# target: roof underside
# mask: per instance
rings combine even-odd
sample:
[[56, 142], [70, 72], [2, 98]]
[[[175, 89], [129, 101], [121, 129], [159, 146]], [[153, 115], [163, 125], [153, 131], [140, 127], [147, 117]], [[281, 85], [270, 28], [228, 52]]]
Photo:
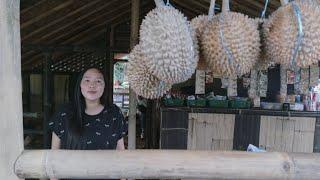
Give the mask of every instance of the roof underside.
[[[100, 62], [106, 59], [104, 53], [99, 53], [92, 56], [92, 49], [96, 48], [100, 50], [103, 49], [107, 51], [110, 46], [113, 51], [124, 52], [129, 51], [130, 31], [131, 0], [33, 0], [21, 0], [21, 30], [22, 52], [22, 71], [29, 71], [41, 66], [45, 57], [45, 53], [52, 53], [53, 60], [57, 68], [53, 68], [54, 71], [59, 71], [58, 66], [68, 72], [68, 68], [62, 68], [70, 65], [74, 69], [81, 67], [85, 61], [85, 58], [96, 57]], [[210, 0], [171, 0], [170, 3], [175, 7], [180, 10], [190, 19], [198, 15], [207, 13], [209, 8]], [[259, 17], [264, 6], [265, 0], [231, 0], [230, 7], [232, 11], [240, 12], [248, 15], [252, 17]], [[149, 11], [155, 7], [153, 0], [140, 0], [140, 13], [141, 19]], [[280, 5], [280, 0], [269, 0], [267, 15], [277, 9]], [[216, 11], [220, 11], [222, 0], [216, 0]], [[110, 30], [114, 36], [110, 38]]]

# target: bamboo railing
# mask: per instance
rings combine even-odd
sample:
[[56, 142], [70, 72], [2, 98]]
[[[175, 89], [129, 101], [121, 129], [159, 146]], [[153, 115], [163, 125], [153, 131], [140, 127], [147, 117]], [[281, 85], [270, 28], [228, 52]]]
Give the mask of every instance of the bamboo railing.
[[25, 151], [17, 160], [15, 166], [15, 173], [21, 178], [47, 178], [51, 177], [62, 178], [140, 178], [165, 178], [169, 179], [186, 178], [202, 179], [200, 178], [244, 179], [319, 179], [320, 175], [320, 154], [312, 153], [306, 154], [269, 152], [265, 153], [238, 152], [232, 151], [227, 152], [209, 151], [167, 150], [155, 150], [95, 151], [72, 151], [60, 150], [56, 151], [48, 150], [35, 150], [31, 151]]

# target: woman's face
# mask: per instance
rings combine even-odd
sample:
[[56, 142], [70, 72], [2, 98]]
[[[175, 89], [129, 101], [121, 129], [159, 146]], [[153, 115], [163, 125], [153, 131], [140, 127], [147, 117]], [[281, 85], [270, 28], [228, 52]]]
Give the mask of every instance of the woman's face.
[[105, 83], [103, 75], [100, 72], [100, 71], [94, 68], [90, 69], [88, 69], [84, 74], [80, 84], [81, 92], [84, 97], [86, 101], [99, 101], [104, 91]]

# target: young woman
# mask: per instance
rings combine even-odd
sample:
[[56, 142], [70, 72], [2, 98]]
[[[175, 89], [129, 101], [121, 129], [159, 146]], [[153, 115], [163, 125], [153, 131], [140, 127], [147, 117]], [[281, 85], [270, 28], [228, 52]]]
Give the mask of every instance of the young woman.
[[89, 68], [80, 74], [77, 80], [74, 92], [74, 99], [72, 103], [63, 106], [52, 118], [49, 124], [52, 130], [52, 149], [62, 149], [85, 150], [112, 149], [116, 149], [121, 150], [125, 149], [124, 144], [123, 137], [126, 133], [127, 127], [120, 109], [115, 105], [107, 106], [105, 92], [106, 94], [105, 79], [99, 68]]

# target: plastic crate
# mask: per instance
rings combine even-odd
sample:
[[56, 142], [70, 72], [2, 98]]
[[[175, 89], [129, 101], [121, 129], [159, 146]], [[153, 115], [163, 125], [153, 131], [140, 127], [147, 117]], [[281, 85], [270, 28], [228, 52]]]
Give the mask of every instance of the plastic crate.
[[250, 108], [251, 104], [251, 103], [250, 101], [238, 100], [230, 100], [229, 102], [229, 106], [230, 108], [239, 109], [245, 109]]
[[208, 100], [208, 105], [209, 107], [218, 108], [228, 108], [228, 100]]
[[199, 99], [195, 100], [187, 100], [187, 105], [193, 107], [205, 107], [206, 105], [206, 100], [204, 99]]
[[176, 107], [180, 106], [184, 106], [184, 100], [182, 99], [164, 99], [164, 105], [167, 106]]

